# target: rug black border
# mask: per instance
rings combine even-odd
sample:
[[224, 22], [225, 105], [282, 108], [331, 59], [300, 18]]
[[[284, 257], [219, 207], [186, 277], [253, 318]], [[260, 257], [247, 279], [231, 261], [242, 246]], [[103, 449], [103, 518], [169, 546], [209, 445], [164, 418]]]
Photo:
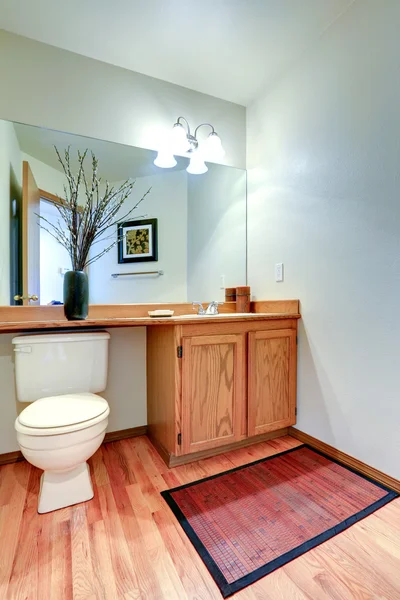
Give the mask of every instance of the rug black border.
[[[210, 573], [220, 590], [223, 597], [226, 598], [239, 591], [303, 554], [345, 530], [357, 522], [368, 516], [400, 495], [397, 492], [333, 458], [307, 444], [302, 444], [295, 447], [257, 460], [208, 477], [161, 492], [161, 495], [167, 503]], [[365, 479], [380, 488], [388, 492], [387, 495], [333, 527], [284, 554], [271, 561], [232, 583], [228, 583], [224, 576], [207, 550], [172, 497], [172, 493], [219, 477], [272, 459], [297, 450], [305, 447]]]

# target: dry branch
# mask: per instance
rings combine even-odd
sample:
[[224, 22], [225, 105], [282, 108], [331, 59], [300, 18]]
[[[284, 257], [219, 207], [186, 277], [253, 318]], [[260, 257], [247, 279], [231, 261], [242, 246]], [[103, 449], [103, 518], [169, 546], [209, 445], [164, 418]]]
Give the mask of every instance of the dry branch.
[[[55, 225], [39, 214], [39, 225], [57, 240], [67, 251], [70, 257], [73, 270], [83, 271], [88, 265], [93, 263], [115, 246], [121, 238], [116, 238], [114, 242], [93, 256], [89, 258], [89, 253], [93, 244], [109, 237], [104, 236], [109, 229], [125, 222], [128, 218], [150, 192], [151, 187], [135, 205], [121, 218], [117, 218], [118, 213], [132, 192], [135, 182], [129, 179], [125, 181], [116, 189], [105, 180], [103, 195], [101, 191], [101, 179], [98, 175], [98, 161], [91, 151], [91, 174], [89, 181], [85, 172], [85, 160], [88, 153], [88, 148], [82, 154], [78, 149], [78, 171], [76, 175], [72, 173], [69, 147], [64, 152], [64, 160], [55, 146], [56, 154], [66, 176], [67, 183], [64, 187], [64, 198], [58, 198], [63, 202], [55, 205], [65, 226], [59, 220]], [[79, 193], [84, 194], [86, 200], [83, 206], [79, 205]]]

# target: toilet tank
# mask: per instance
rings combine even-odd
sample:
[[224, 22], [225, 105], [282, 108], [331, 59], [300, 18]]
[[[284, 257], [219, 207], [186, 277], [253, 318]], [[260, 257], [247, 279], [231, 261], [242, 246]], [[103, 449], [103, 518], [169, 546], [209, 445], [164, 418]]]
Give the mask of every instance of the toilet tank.
[[96, 393], [104, 390], [107, 382], [109, 332], [89, 332], [87, 333], [57, 333], [22, 336], [13, 338], [15, 357], [15, 368], [17, 397], [20, 402], [31, 402], [44, 397], [72, 393], [89, 392]]

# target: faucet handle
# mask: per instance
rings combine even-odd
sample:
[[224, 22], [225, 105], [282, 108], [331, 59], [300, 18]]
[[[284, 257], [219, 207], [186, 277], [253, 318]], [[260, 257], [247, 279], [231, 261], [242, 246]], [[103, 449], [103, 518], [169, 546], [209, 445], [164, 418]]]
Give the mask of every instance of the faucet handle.
[[197, 314], [202, 315], [204, 315], [206, 311], [205, 310], [201, 302], [195, 301], [193, 303], [192, 301], [193, 309], [194, 311], [197, 306], [198, 308], [198, 310]]

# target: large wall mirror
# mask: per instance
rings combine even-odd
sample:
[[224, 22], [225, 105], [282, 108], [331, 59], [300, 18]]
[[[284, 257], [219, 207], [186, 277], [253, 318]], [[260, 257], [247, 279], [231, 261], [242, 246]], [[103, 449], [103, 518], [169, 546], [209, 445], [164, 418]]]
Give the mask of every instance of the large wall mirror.
[[[56, 205], [64, 198], [65, 175], [57, 158], [54, 146], [62, 153], [68, 146], [72, 157], [85, 150], [93, 151], [99, 162], [98, 169], [100, 177], [116, 185], [127, 179], [135, 179], [133, 190], [121, 210], [124, 214], [151, 188], [150, 192], [129, 219], [137, 221], [149, 221], [157, 225], [157, 253], [142, 261], [120, 262], [118, 244], [89, 267], [89, 299], [91, 304], [145, 303], [224, 299], [224, 287], [246, 285], [246, 172], [240, 169], [208, 163], [208, 172], [200, 175], [189, 174], [186, 170], [188, 158], [179, 158], [174, 168], [162, 169], [154, 165], [155, 152], [143, 149], [0, 120], [0, 304], [33, 305], [63, 302], [63, 274], [72, 267], [67, 251], [38, 223], [40, 214], [51, 223], [61, 219]], [[117, 236], [117, 228], [97, 244], [96, 252], [110, 243], [109, 235]]]

